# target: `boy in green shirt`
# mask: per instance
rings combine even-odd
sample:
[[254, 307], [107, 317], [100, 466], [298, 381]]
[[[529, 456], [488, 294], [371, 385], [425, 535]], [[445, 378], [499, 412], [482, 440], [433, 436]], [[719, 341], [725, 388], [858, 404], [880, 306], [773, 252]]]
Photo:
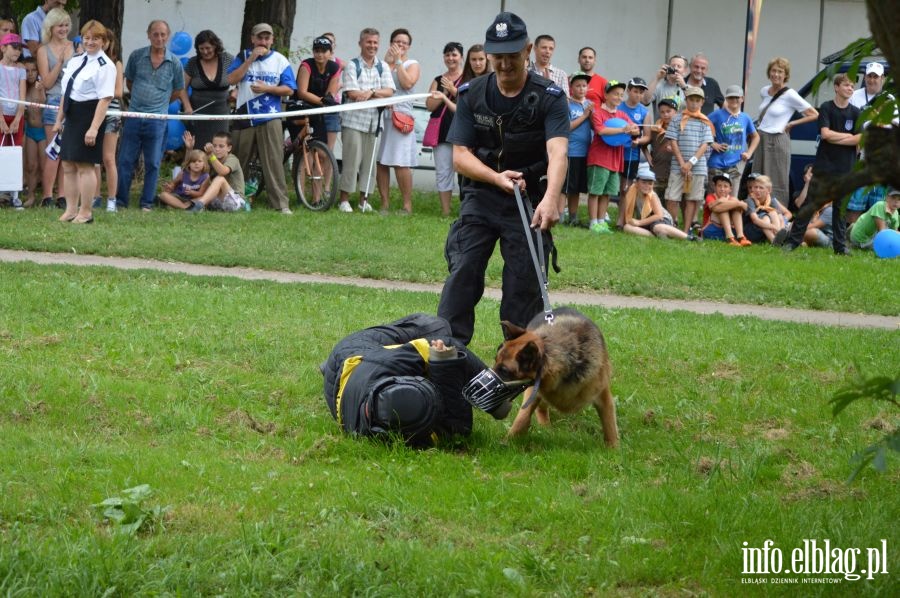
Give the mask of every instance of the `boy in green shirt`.
[[874, 204], [869, 210], [862, 214], [852, 226], [849, 232], [849, 236], [853, 246], [863, 249], [871, 249], [877, 233], [887, 228], [898, 230], [900, 226], [900, 190], [890, 187], [885, 200]]

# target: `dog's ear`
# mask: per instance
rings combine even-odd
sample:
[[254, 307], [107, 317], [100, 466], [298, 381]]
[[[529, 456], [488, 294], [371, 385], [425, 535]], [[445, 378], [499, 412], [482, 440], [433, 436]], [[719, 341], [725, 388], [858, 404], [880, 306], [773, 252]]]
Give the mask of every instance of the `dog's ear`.
[[504, 320], [505, 321], [501, 321], [501, 326], [503, 333], [505, 342], [513, 339], [517, 338], [526, 332], [526, 330], [509, 322]]
[[527, 372], [538, 372], [542, 361], [541, 348], [533, 341], [529, 341], [526, 345], [522, 347], [516, 356], [516, 361], [520, 371]]

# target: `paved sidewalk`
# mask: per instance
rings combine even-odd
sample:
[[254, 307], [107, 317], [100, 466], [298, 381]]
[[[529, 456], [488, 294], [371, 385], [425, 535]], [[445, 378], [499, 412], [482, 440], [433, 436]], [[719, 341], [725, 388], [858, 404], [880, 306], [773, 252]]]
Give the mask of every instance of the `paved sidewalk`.
[[[611, 308], [633, 308], [672, 311], [682, 310], [702, 314], [721, 314], [727, 316], [753, 316], [761, 319], [830, 326], [900, 330], [900, 316], [887, 316], [726, 303], [692, 300], [658, 299], [644, 297], [611, 295], [580, 292], [550, 291], [555, 305], [587, 305]], [[222, 276], [250, 280], [264, 280], [283, 283], [316, 283], [339, 284], [382, 289], [440, 293], [441, 285], [332, 276], [299, 274], [237, 267], [223, 267], [131, 258], [5, 250], [0, 249], [0, 262], [31, 262], [39, 264], [90, 266], [103, 266], [129, 270], [153, 270], [199, 276]], [[500, 300], [500, 289], [487, 288], [484, 296]]]

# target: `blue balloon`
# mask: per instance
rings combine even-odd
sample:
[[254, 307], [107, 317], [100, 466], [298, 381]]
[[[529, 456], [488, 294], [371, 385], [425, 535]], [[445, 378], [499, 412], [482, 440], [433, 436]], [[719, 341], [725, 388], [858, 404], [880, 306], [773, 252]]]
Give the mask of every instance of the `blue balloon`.
[[169, 120], [167, 124], [167, 133], [165, 149], [168, 151], [171, 150], [178, 150], [184, 146], [183, 137], [185, 127], [182, 121], [173, 120]]
[[189, 57], [187, 56], [181, 56], [180, 58], [181, 64], [182, 62], [183, 67], [186, 67], [188, 62], [189, 62]]
[[184, 31], [179, 31], [172, 36], [169, 46], [170, 50], [176, 55], [182, 55], [186, 54], [191, 50], [193, 39], [191, 35]]
[[873, 248], [876, 255], [880, 258], [888, 259], [900, 256], [900, 232], [892, 229], [884, 229], [876, 234], [873, 244]]
[[168, 114], [178, 114], [181, 110], [181, 100], [175, 100], [169, 104], [168, 110]]
[[[626, 133], [622, 133], [614, 135], [603, 135], [602, 140], [608, 145], [615, 147], [620, 147], [626, 145], [631, 139], [631, 135]], [[619, 118], [612, 118], [604, 122], [604, 127], [615, 128], [623, 128], [629, 124], [626, 120]]]

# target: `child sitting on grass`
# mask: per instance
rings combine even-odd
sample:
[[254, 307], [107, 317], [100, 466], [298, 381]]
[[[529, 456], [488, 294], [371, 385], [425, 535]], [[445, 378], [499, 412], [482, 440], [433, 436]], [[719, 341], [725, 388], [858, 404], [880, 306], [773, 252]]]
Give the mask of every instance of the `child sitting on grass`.
[[636, 183], [630, 186], [626, 192], [621, 208], [624, 219], [623, 231], [629, 233], [647, 237], [676, 238], [683, 240], [689, 238], [687, 234], [673, 226], [671, 216], [664, 209], [658, 196], [654, 190], [655, 175], [646, 164], [638, 168], [636, 176]]
[[771, 197], [772, 183], [768, 176], [755, 173], [748, 176], [747, 219], [744, 223], [746, 235], [750, 241], [755, 242], [760, 241], [764, 238], [774, 244], [780, 244], [787, 237], [788, 231], [786, 224], [791, 217], [791, 213], [775, 198]]
[[203, 195], [209, 186], [209, 169], [205, 153], [200, 150], [189, 150], [186, 154], [181, 172], [171, 181], [163, 185], [164, 190], [159, 194], [160, 204], [179, 209], [190, 209], [193, 205], [193, 200]]
[[[227, 132], [220, 132], [213, 136], [212, 141], [206, 144], [203, 150], [208, 158], [210, 169], [215, 175], [205, 192], [201, 196], [194, 199], [193, 204], [189, 209], [193, 212], [198, 212], [207, 208], [217, 210], [232, 212], [244, 208], [249, 209], [249, 205], [241, 195], [245, 184], [244, 177], [239, 160], [231, 153], [233, 145], [231, 135]], [[186, 148], [193, 148], [194, 138], [190, 133], [185, 133]]]
[[715, 192], [707, 196], [705, 201], [703, 219], [702, 237], [707, 240], [725, 240], [729, 245], [738, 247], [752, 245], [752, 242], [744, 237], [743, 216], [748, 207], [746, 202], [742, 201], [731, 195], [732, 183], [728, 175], [719, 173], [712, 177]]
[[884, 229], [898, 230], [900, 226], [900, 190], [889, 187], [884, 201], [878, 202], [860, 216], [852, 226], [848, 234], [852, 245], [857, 248], [866, 249], [872, 249], [875, 236]]

